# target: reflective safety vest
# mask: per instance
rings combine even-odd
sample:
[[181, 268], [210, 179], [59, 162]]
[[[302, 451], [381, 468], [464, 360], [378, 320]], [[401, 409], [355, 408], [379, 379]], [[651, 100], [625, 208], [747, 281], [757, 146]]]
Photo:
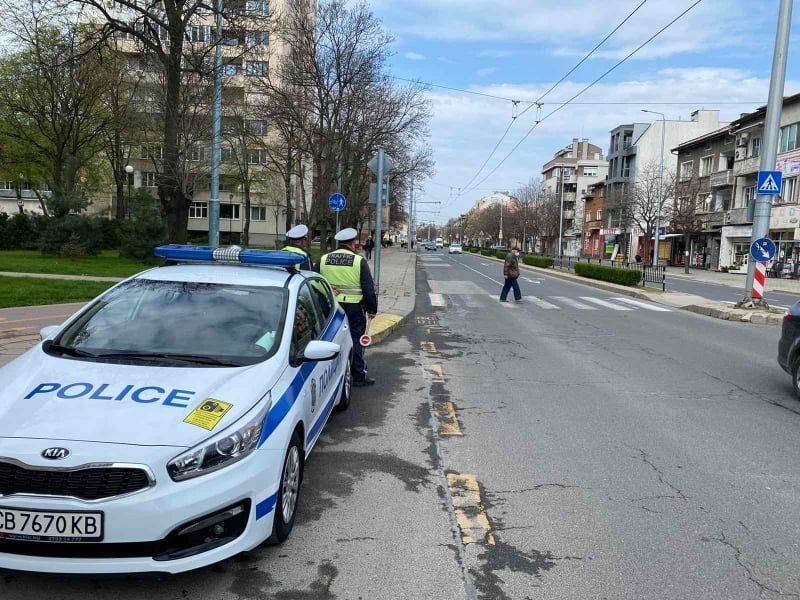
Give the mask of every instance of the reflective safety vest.
[[[309, 254], [304, 250], [298, 247], [288, 245], [283, 247], [283, 250], [304, 256], [308, 260], [309, 264], [309, 268], [311, 268], [311, 259]], [[301, 265], [295, 265], [296, 270], [301, 271]]]
[[320, 273], [334, 289], [337, 301], [341, 303], [361, 303], [364, 297], [360, 282], [361, 278], [361, 264], [363, 257], [345, 249], [340, 249], [323, 256], [320, 262]]

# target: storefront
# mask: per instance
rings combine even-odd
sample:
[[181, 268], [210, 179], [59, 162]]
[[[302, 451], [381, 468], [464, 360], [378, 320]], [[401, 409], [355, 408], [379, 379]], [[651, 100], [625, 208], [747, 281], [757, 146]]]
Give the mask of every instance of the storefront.
[[720, 268], [731, 269], [738, 269], [747, 263], [747, 258], [751, 241], [752, 231], [752, 225], [739, 225], [735, 226], [726, 226], [722, 228], [721, 233], [719, 260], [719, 264]]

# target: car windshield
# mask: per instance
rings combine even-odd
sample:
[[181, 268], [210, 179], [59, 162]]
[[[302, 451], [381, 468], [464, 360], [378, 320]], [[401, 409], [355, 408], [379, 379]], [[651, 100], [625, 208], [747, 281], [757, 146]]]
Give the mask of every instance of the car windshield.
[[121, 285], [103, 296], [62, 333], [48, 351], [95, 359], [164, 360], [177, 364], [223, 366], [236, 366], [258, 362], [269, 357], [278, 346], [286, 308], [286, 291], [281, 288], [147, 280], [137, 279]]

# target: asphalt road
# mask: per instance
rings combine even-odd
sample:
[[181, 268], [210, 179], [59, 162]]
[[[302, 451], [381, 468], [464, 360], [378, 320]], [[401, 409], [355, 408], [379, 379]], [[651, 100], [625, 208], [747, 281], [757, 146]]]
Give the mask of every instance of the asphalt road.
[[266, 547], [210, 569], [171, 578], [76, 578], [0, 573], [0, 596], [3, 600], [164, 599], [526, 599], [755, 599], [800, 598], [800, 445], [800, 403], [792, 397], [790, 379], [775, 364], [777, 328], [713, 320], [545, 276], [523, 275], [524, 304], [498, 303], [501, 264], [470, 256], [447, 256], [440, 252], [420, 255], [415, 317], [386, 344], [368, 351], [369, 368], [380, 384], [357, 393], [350, 411], [333, 417], [308, 465], [294, 536], [282, 547]]
[[[745, 275], [738, 276], [741, 283], [741, 287], [735, 287], [723, 284], [693, 281], [667, 276], [667, 291], [683, 292], [698, 295], [713, 300], [734, 304], [744, 297]], [[766, 283], [766, 298], [770, 305], [777, 308], [786, 309], [800, 299], [797, 294], [770, 289], [770, 279]]]

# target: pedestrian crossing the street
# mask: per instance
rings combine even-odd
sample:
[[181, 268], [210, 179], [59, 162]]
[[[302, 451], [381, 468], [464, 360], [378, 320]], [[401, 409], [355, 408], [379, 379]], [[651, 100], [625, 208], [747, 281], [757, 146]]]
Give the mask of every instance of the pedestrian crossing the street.
[[[671, 309], [651, 303], [624, 297], [607, 297], [603, 298], [588, 296], [569, 297], [565, 296], [544, 296], [524, 295], [523, 303], [531, 305], [538, 309], [553, 311], [569, 310], [592, 311], [625, 312], [639, 311], [660, 312], [672, 312]], [[450, 306], [463, 309], [469, 309], [486, 308], [486, 306], [497, 302], [498, 298], [494, 295], [469, 293], [475, 290], [467, 289], [462, 285], [449, 289], [445, 282], [436, 282], [437, 286], [432, 286], [433, 292], [428, 294], [431, 306], [435, 308], [446, 308]], [[448, 282], [454, 284], [464, 282]]]

